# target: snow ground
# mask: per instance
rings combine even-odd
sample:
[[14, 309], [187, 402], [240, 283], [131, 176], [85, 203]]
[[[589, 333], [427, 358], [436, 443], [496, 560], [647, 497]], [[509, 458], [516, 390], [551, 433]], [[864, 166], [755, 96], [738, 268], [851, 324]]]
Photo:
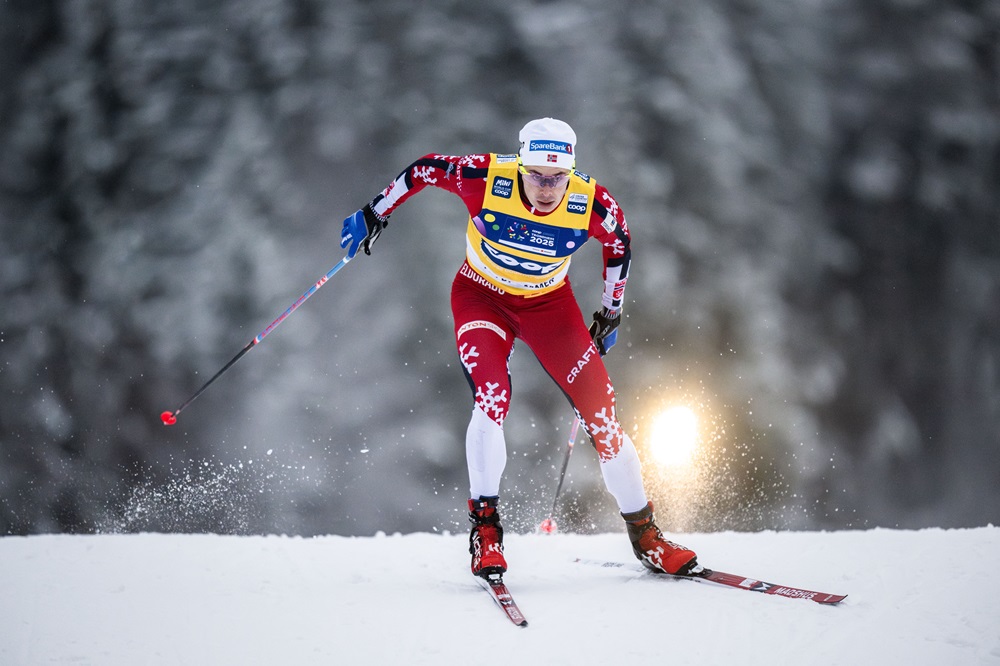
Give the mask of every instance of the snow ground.
[[471, 664], [494, 663], [560, 665], [653, 663], [770, 665], [777, 664], [1000, 664], [1000, 577], [990, 572], [1000, 563], [1000, 527], [957, 530], [690, 534], [672, 538], [697, 550], [703, 564], [773, 582], [850, 596], [837, 607], [572, 562], [579, 557], [632, 562], [625, 535], [507, 535], [506, 548], [510, 571], [505, 579], [531, 626], [522, 629], [511, 624], [470, 576], [465, 534], [309, 538], [139, 534], [129, 535], [5, 537], [0, 540], [0, 664], [11, 666], [63, 663], [113, 665], [160, 664]]

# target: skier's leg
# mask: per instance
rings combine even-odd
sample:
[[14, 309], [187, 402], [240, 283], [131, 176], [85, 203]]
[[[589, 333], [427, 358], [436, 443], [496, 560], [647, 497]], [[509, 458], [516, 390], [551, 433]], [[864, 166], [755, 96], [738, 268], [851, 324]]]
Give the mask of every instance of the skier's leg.
[[592, 340], [569, 284], [539, 299], [539, 307], [530, 307], [521, 312], [521, 336], [532, 349], [541, 364], [565, 393], [576, 410], [598, 453], [604, 482], [623, 513], [635, 512], [645, 507], [648, 501], [643, 486], [640, 461], [633, 442], [623, 431], [617, 417], [615, 392], [602, 359]]
[[482, 287], [469, 284], [461, 277], [456, 279], [452, 294], [452, 306], [455, 323], [456, 345], [463, 368], [474, 397], [474, 406], [466, 434], [466, 450], [470, 481], [470, 498], [497, 497], [503, 471], [506, 463], [506, 449], [503, 431], [503, 423], [508, 411], [511, 386], [508, 364], [514, 341], [514, 332], [497, 310], [491, 294], [484, 293]]
[[494, 295], [483, 288], [469, 283], [460, 274], [456, 279], [452, 292], [452, 308], [455, 321], [455, 337], [460, 359], [474, 396], [475, 403], [466, 435], [466, 452], [470, 483], [469, 515], [472, 525], [469, 544], [472, 574], [481, 576], [502, 575], [507, 567], [503, 552], [503, 530], [498, 509], [500, 484], [506, 461], [506, 447], [503, 432], [503, 423], [508, 411], [510, 391], [509, 360], [515, 338], [514, 332]]
[[635, 555], [648, 567], [658, 572], [685, 573], [696, 565], [696, 553], [666, 539], [654, 521], [652, 504], [647, 500], [643, 485], [640, 460], [633, 442], [623, 431], [617, 418], [614, 391], [603, 362], [591, 338], [570, 290], [565, 287], [553, 293], [563, 292], [560, 304], [549, 304], [545, 311], [549, 316], [530, 318], [522, 311], [520, 335], [533, 350], [541, 363], [570, 399], [588, 432], [598, 452], [603, 479], [608, 490], [614, 496], [625, 521]]

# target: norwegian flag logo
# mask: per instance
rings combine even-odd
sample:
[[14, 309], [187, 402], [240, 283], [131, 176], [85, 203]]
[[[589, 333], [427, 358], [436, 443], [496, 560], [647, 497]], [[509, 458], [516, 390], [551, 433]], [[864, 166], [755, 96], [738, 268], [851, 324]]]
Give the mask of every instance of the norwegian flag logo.
[[558, 161], [558, 159], [557, 155], [551, 153], [547, 155], [547, 162], [552, 162], [554, 163]]

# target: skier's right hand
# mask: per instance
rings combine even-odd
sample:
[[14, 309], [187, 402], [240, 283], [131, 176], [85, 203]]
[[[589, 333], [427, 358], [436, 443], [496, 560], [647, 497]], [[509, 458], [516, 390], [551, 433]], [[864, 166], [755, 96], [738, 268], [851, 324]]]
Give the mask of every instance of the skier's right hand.
[[380, 235], [383, 229], [387, 226], [388, 217], [381, 217], [374, 211], [369, 203], [353, 214], [344, 219], [342, 231], [340, 246], [348, 249], [347, 259], [353, 258], [356, 254], [359, 247], [363, 246], [365, 253], [371, 255], [370, 247]]

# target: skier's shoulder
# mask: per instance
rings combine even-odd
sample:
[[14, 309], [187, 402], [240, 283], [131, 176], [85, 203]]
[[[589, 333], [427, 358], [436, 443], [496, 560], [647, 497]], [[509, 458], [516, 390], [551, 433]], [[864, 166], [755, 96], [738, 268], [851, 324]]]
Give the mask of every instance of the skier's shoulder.
[[616, 214], [621, 208], [618, 202], [608, 189], [592, 178], [583, 174], [579, 174], [586, 177], [593, 188], [595, 203], [603, 210], [612, 212], [612, 214]]

